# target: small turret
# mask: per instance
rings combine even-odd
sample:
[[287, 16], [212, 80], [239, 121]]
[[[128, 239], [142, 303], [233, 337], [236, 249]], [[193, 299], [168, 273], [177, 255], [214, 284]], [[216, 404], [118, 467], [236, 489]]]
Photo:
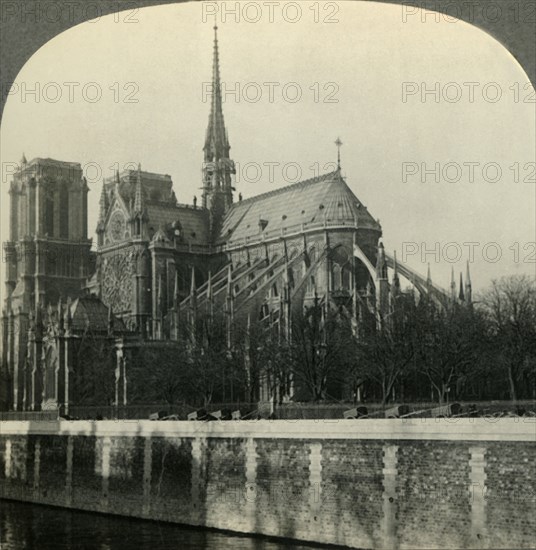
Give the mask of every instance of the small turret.
[[392, 285], [393, 289], [392, 291], [395, 296], [399, 294], [400, 292], [400, 279], [398, 273], [398, 267], [396, 251], [394, 251], [394, 261], [393, 274]]
[[138, 164], [137, 176], [135, 192], [134, 207], [134, 214], [143, 215], [145, 206], [144, 201], [144, 195], [142, 183], [141, 172], [141, 164]]
[[108, 199], [105, 188], [105, 184], [104, 180], [103, 180], [100, 198], [99, 203], [99, 216], [96, 231], [98, 235], [98, 244], [101, 245], [103, 244], [103, 235], [105, 228], [105, 221], [109, 206]]
[[71, 305], [72, 305], [70, 297], [67, 300], [67, 302], [65, 310], [64, 321], [66, 330], [68, 333], [71, 332], [72, 328], [72, 320]]
[[451, 279], [450, 288], [451, 298], [454, 302], [456, 299], [456, 287], [454, 270], [454, 266], [452, 266], [451, 271]]
[[64, 330], [64, 317], [63, 306], [62, 301], [60, 296], [57, 307], [57, 316], [58, 328], [60, 332], [60, 334], [63, 334]]
[[109, 306], [108, 311], [108, 332], [109, 336], [113, 336], [114, 332], [114, 318], [113, 311], [111, 306]]
[[472, 304], [472, 285], [470, 275], [469, 261], [467, 261], [466, 270], [465, 294], [465, 298], [468, 304]]
[[376, 266], [376, 276], [377, 280], [387, 279], [387, 266], [385, 257], [385, 253], [384, 246], [382, 242], [380, 242], [378, 248], [378, 252]]
[[138, 237], [142, 237], [143, 233], [144, 224], [147, 220], [147, 213], [145, 205], [145, 196], [142, 183], [141, 170], [141, 164], [138, 164], [134, 201], [131, 214], [131, 219], [133, 223], [133, 234]]

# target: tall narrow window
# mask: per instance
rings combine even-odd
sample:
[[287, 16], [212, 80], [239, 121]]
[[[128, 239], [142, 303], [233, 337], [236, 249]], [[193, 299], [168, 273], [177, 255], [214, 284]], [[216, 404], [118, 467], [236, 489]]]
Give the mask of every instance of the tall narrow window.
[[335, 290], [340, 290], [342, 286], [342, 284], [341, 267], [337, 264], [335, 264], [333, 268], [333, 274], [332, 289]]
[[344, 267], [342, 269], [342, 288], [346, 290], [349, 290], [351, 285], [350, 284], [350, 271], [348, 268]]
[[49, 187], [46, 191], [45, 197], [44, 220], [45, 233], [50, 237], [54, 237], [54, 191], [52, 187]]
[[68, 189], [67, 184], [61, 185], [60, 194], [59, 215], [60, 229], [60, 238], [65, 238], [66, 240], [69, 236], [69, 193]]

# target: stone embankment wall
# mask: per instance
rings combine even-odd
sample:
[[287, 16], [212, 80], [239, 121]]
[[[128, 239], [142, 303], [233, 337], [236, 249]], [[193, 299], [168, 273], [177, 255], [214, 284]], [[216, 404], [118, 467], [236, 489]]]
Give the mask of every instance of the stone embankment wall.
[[31, 422], [0, 422], [0, 497], [99, 512], [124, 515], [362, 548], [536, 548], [536, 419], [513, 418], [475, 419], [350, 420], [248, 421], [209, 422], [92, 421]]

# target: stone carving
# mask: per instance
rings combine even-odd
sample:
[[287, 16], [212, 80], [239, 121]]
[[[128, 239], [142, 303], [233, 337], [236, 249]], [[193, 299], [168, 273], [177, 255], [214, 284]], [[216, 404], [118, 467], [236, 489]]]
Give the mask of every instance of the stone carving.
[[44, 401], [56, 400], [56, 381], [58, 365], [58, 358], [56, 346], [54, 344], [50, 344], [44, 349], [45, 369], [44, 397]]
[[102, 291], [103, 302], [107, 305], [112, 307], [113, 311], [117, 313], [122, 313], [130, 310], [133, 290], [132, 279], [134, 272], [134, 262], [133, 257], [129, 254], [121, 254], [117, 255], [113, 255], [106, 259], [103, 266]]
[[117, 208], [112, 214], [108, 225], [107, 236], [108, 237], [107, 242], [115, 242], [122, 241], [130, 236], [126, 222], [125, 215], [121, 209]]

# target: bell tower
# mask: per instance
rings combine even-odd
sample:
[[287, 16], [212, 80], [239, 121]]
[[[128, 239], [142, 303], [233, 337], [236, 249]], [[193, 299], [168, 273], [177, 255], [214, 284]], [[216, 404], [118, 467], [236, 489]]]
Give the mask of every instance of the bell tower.
[[2, 363], [7, 372], [8, 391], [7, 403], [10, 408], [20, 408], [22, 400], [23, 377], [30, 320], [36, 309], [50, 305], [56, 306], [60, 300], [78, 297], [91, 268], [91, 241], [87, 237], [87, 197], [88, 189], [80, 164], [37, 158], [28, 162], [23, 154], [18, 171], [14, 174], [10, 189], [10, 240], [4, 243], [4, 253], [6, 264], [4, 312], [2, 316]]

